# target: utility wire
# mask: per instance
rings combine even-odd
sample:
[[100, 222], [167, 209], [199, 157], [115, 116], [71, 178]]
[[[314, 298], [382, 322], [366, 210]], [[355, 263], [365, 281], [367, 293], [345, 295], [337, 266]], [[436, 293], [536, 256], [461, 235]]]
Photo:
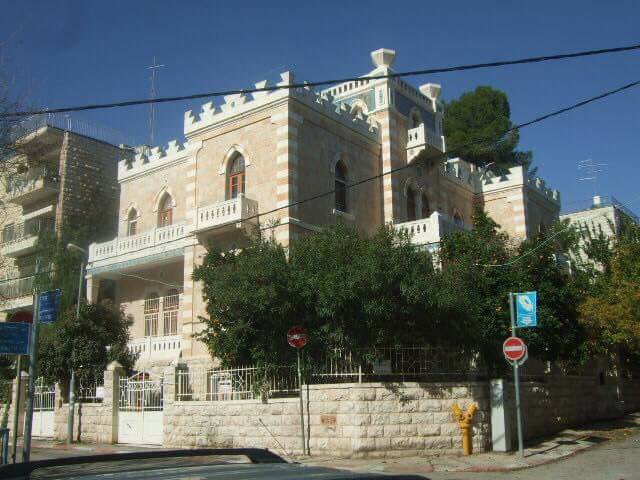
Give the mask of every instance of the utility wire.
[[[571, 105], [540, 116], [529, 121], [514, 126], [505, 131], [498, 140], [493, 140], [487, 137], [471, 141], [461, 146], [458, 150], [462, 150], [470, 146], [485, 143], [497, 144], [503, 138], [510, 133], [546, 120], [602, 99], [640, 85], [640, 81], [635, 81]], [[293, 207], [331, 195], [335, 193], [335, 188], [327, 191], [263, 212], [258, 213], [245, 218], [244, 221], [256, 219], [272, 214], [284, 209]], [[399, 171], [416, 166], [415, 162], [409, 164], [394, 168], [373, 176], [367, 177], [345, 185], [345, 190], [354, 187]], [[445, 159], [457, 153], [450, 151], [428, 157], [422, 160], [423, 163]], [[225, 227], [223, 226], [209, 228], [208, 232], [218, 229]]]
[[282, 89], [308, 88], [354, 81], [386, 79], [427, 75], [479, 69], [500, 67], [514, 65], [536, 63], [591, 56], [632, 51], [640, 49], [640, 44], [633, 45], [542, 56], [528, 57], [516, 59], [424, 69], [402, 72], [393, 72], [385, 74], [334, 79], [311, 82], [295, 83], [287, 85], [278, 85], [247, 89], [238, 89], [192, 94], [188, 95], [131, 100], [109, 103], [90, 104], [50, 109], [45, 109], [9, 112], [0, 113], [0, 118], [21, 117], [47, 113], [58, 113], [132, 106], [139, 105], [172, 102], [210, 97], [217, 97], [229, 95], [276, 91]]

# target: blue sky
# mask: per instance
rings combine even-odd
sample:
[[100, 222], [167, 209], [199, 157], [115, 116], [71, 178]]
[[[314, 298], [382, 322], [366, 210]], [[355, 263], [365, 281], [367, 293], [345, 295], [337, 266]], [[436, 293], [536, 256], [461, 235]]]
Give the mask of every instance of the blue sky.
[[[369, 52], [382, 46], [397, 50], [395, 70], [415, 69], [638, 43], [639, 39], [640, 2], [629, 0], [606, 5], [594, 0], [518, 2], [490, 1], [329, 1], [317, 2], [113, 1], [105, 2], [73, 1], [59, 2], [4, 2], [0, 19], [0, 41], [5, 42], [6, 65], [15, 77], [16, 90], [33, 104], [51, 107], [147, 97], [150, 89], [148, 67], [154, 56], [168, 67], [159, 74], [160, 95], [176, 95], [213, 90], [248, 87], [265, 78], [277, 78], [278, 72], [293, 68], [298, 80], [315, 80], [364, 74], [372, 68]], [[588, 201], [593, 185], [579, 181], [578, 161], [590, 158], [608, 165], [599, 180], [599, 194], [613, 195], [640, 212], [640, 167], [637, 143], [640, 132], [640, 87], [522, 131], [521, 148], [533, 150], [540, 175], [563, 192], [563, 206], [568, 209]], [[513, 119], [516, 123], [640, 78], [640, 51], [595, 58], [408, 79], [417, 85], [430, 81], [442, 84], [445, 101], [479, 85], [490, 85], [506, 91], [510, 99]], [[141, 142], [148, 139], [148, 106], [73, 115], [121, 130]], [[156, 143], [182, 137], [183, 111], [197, 109], [206, 100], [163, 105], [158, 108]]]

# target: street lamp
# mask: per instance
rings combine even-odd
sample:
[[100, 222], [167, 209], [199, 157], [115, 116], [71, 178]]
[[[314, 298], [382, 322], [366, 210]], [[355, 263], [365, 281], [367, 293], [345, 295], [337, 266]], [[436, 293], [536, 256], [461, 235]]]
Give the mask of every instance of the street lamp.
[[[73, 354], [72, 356], [71, 375], [69, 387], [69, 407], [67, 427], [67, 444], [71, 444], [73, 441], [73, 431], [75, 402], [75, 371], [73, 365]], [[80, 268], [77, 300], [76, 317], [79, 322], [80, 316], [80, 307], [82, 299], [82, 290], [85, 264], [85, 260], [87, 256], [87, 251], [77, 245], [69, 242], [66, 249], [71, 252], [75, 252], [80, 254], [82, 258]]]

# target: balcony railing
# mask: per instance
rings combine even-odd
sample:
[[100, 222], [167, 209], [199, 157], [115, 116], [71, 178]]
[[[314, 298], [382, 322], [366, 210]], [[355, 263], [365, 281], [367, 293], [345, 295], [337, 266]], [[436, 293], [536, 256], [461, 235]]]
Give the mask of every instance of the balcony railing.
[[412, 243], [420, 245], [426, 245], [439, 243], [443, 236], [451, 232], [465, 229], [465, 227], [454, 222], [451, 218], [444, 214], [438, 212], [434, 212], [428, 217], [423, 219], [401, 223], [395, 225], [396, 230], [407, 233]]
[[43, 165], [31, 168], [25, 173], [12, 175], [8, 178], [6, 190], [10, 201], [28, 194], [42, 189], [44, 193], [57, 191], [59, 182], [58, 172]]
[[215, 203], [208, 206], [198, 208], [198, 215], [197, 230], [201, 231], [213, 227], [239, 222], [253, 216], [258, 214], [258, 202], [250, 199], [241, 194], [236, 198]]
[[144, 299], [144, 333], [145, 337], [132, 340], [128, 344], [131, 351], [139, 354], [139, 358], [148, 359], [166, 358], [177, 355], [180, 351], [181, 336], [178, 330], [178, 322], [181, 300], [181, 294], [175, 294], [162, 297]]
[[53, 219], [47, 218], [36, 218], [24, 222], [5, 226], [2, 232], [2, 246], [4, 247], [11, 244], [20, 242], [20, 241], [34, 237], [38, 237], [39, 235], [44, 233], [53, 232], [55, 223]]
[[431, 147], [440, 152], [444, 152], [445, 148], [443, 137], [430, 130], [423, 124], [415, 128], [408, 130], [407, 149], [407, 160], [410, 161], [422, 151], [430, 147]]
[[139, 234], [123, 237], [118, 237], [107, 242], [92, 244], [89, 250], [89, 262], [117, 256], [161, 245], [184, 237], [186, 230], [184, 222], [163, 227], [157, 227], [153, 229]]
[[28, 276], [26, 277], [4, 280], [0, 280], [0, 300], [9, 300], [32, 295], [33, 291], [33, 285], [35, 276]]

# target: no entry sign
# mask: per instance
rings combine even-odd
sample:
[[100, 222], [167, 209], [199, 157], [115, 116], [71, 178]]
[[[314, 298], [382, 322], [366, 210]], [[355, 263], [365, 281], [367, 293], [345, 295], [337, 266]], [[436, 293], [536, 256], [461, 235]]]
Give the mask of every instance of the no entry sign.
[[513, 336], [506, 339], [503, 344], [503, 352], [505, 357], [508, 361], [515, 362], [521, 360], [525, 356], [526, 352], [526, 346], [523, 340], [518, 337], [513, 337]]
[[300, 326], [293, 326], [288, 330], [287, 335], [287, 340], [290, 346], [298, 349], [303, 348], [307, 344], [308, 340], [308, 335], [304, 327]]

